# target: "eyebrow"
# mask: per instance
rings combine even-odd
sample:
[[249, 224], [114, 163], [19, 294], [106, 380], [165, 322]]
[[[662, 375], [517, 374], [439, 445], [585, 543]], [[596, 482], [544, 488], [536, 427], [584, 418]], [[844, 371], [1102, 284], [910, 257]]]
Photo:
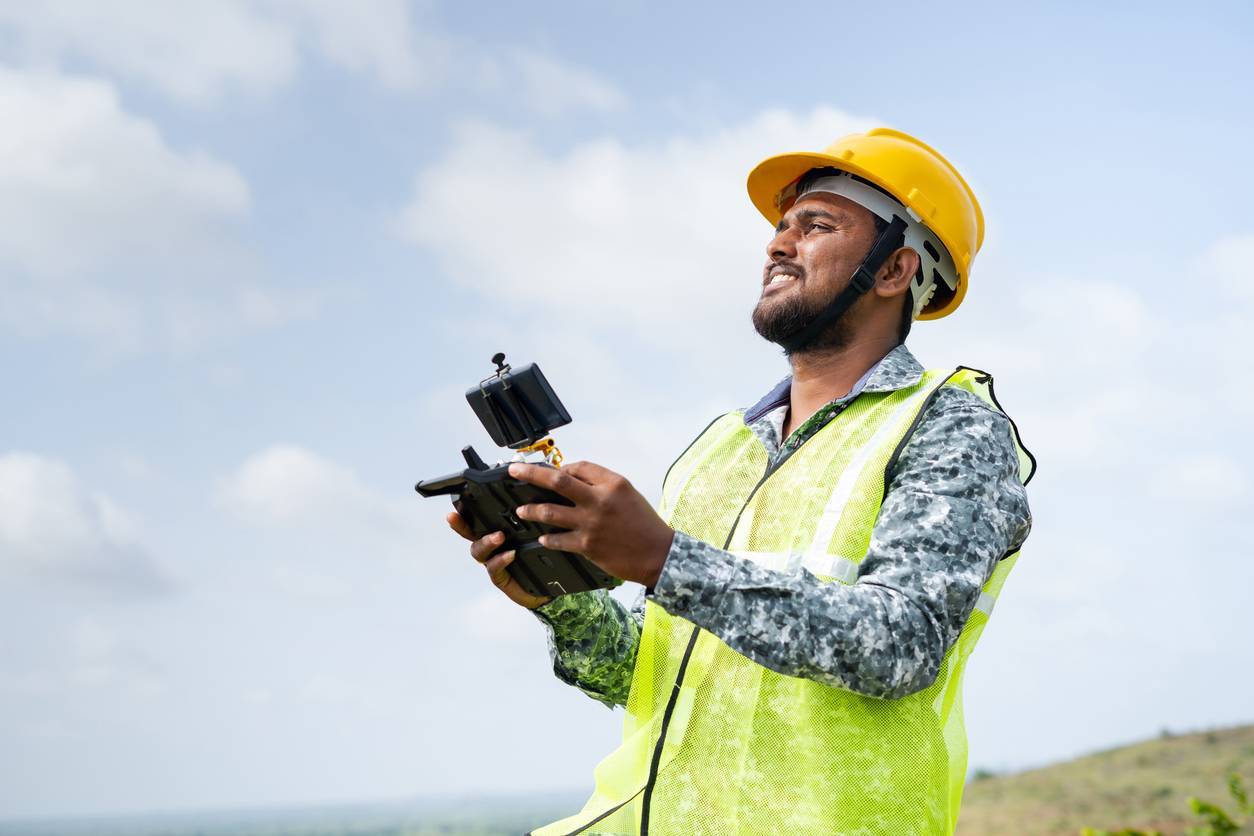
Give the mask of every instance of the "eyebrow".
[[[834, 212], [822, 209], [811, 208], [807, 208], [798, 212], [795, 217], [795, 220], [802, 223], [818, 218], [824, 218], [835, 222], [839, 222], [848, 218], [848, 214], [842, 211], [838, 210]], [[776, 228], [777, 231], [782, 231], [785, 227], [785, 222], [782, 217]]]

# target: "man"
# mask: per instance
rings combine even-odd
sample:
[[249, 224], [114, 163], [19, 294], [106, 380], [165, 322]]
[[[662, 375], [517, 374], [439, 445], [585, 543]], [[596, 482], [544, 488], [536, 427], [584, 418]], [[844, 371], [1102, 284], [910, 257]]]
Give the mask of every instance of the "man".
[[[961, 672], [1032, 522], [1023, 487], [1035, 465], [992, 395], [990, 376], [972, 369], [923, 370], [903, 343], [913, 319], [942, 318], [961, 304], [984, 223], [976, 198], [956, 170], [934, 150], [906, 134], [883, 128], [842, 138], [820, 154], [788, 154], [764, 160], [749, 176], [750, 199], [777, 229], [767, 248], [762, 293], [751, 318], [759, 334], [784, 348], [793, 373], [751, 408], [728, 413], [711, 423], [667, 471], [659, 513], [622, 477], [599, 465], [580, 461], [557, 470], [517, 463], [510, 473], [568, 496], [575, 507], [541, 504], [518, 509], [518, 515], [570, 530], [544, 537], [545, 544], [583, 554], [610, 573], [646, 587], [630, 611], [602, 590], [550, 599], [529, 597], [509, 577], [499, 534], [473, 541], [470, 551], [509, 598], [531, 609], [548, 626], [556, 675], [608, 705], [626, 705], [623, 744], [597, 767], [595, 792], [582, 811], [535, 833], [950, 833], [955, 826], [967, 760], [961, 706]], [[469, 539], [465, 523], [454, 513], [449, 524]]]

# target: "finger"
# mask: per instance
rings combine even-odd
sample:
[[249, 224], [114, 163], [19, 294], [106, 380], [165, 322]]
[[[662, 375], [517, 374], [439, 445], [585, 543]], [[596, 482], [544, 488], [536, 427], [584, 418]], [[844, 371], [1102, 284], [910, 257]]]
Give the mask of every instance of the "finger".
[[446, 517], [447, 522], [454, 531], [465, 539], [473, 541], [476, 539], [467, 521], [457, 512], [454, 511], [449, 513]]
[[523, 519], [567, 529], [577, 528], [582, 520], [584, 512], [575, 507], [549, 503], [537, 503], [519, 506], [515, 511], [516, 516]]
[[502, 545], [504, 541], [504, 533], [498, 531], [487, 535], [474, 541], [471, 546], [471, 554], [474, 559], [482, 563], [489, 558], [494, 550]]
[[508, 565], [514, 560], [515, 550], [509, 550], [491, 558], [484, 564], [490, 579], [495, 586], [502, 589], [510, 582], [511, 578], [507, 570]]
[[563, 466], [564, 471], [590, 484], [597, 485], [621, 478], [620, 474], [593, 462], [580, 460]]
[[577, 503], [589, 501], [593, 495], [591, 485], [557, 468], [516, 462], [509, 466], [509, 475], [524, 482], [552, 490]]
[[541, 545], [549, 549], [560, 551], [567, 551], [583, 555], [586, 548], [585, 539], [581, 533], [568, 531], [541, 535], [538, 539]]

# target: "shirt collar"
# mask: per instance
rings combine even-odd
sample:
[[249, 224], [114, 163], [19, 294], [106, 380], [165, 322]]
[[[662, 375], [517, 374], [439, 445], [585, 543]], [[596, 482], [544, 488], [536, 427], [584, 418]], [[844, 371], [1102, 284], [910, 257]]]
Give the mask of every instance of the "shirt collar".
[[[883, 357], [860, 378], [849, 392], [832, 400], [837, 401], [851, 398], [862, 392], [886, 392], [899, 390], [917, 384], [922, 377], [923, 368], [904, 344], [900, 344]], [[771, 389], [766, 395], [744, 413], [744, 423], [749, 424], [771, 410], [789, 402], [792, 376], [788, 375]]]

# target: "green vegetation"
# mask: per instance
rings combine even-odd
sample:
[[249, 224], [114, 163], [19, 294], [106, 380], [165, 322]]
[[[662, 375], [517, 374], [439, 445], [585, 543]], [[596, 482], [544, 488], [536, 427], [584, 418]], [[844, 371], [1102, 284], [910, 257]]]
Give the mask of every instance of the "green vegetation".
[[[1160, 835], [1215, 836], [1247, 832], [1254, 827], [1248, 793], [1239, 775], [1254, 776], [1254, 725], [1182, 735], [1165, 732], [1156, 739], [1102, 752], [1057, 765], [1002, 777], [977, 769], [979, 779], [968, 782], [958, 829], [959, 836], [1061, 834], [1096, 836], [1141, 836]], [[1216, 798], [1226, 785], [1233, 802], [1218, 804], [1203, 800]]]
[[[1189, 805], [1202, 824], [1187, 829], [1188, 836], [1226, 836], [1239, 832], [1246, 822], [1235, 819], [1228, 812], [1218, 805], [1207, 802], [1192, 796], [1189, 800]], [[1234, 773], [1229, 777], [1229, 794], [1236, 803], [1237, 816], [1249, 816], [1252, 812], [1244, 782], [1240, 774]], [[1117, 831], [1098, 830], [1093, 828], [1085, 828], [1082, 832], [1082, 836], [1163, 836], [1160, 831], [1147, 831], [1128, 829]]]

